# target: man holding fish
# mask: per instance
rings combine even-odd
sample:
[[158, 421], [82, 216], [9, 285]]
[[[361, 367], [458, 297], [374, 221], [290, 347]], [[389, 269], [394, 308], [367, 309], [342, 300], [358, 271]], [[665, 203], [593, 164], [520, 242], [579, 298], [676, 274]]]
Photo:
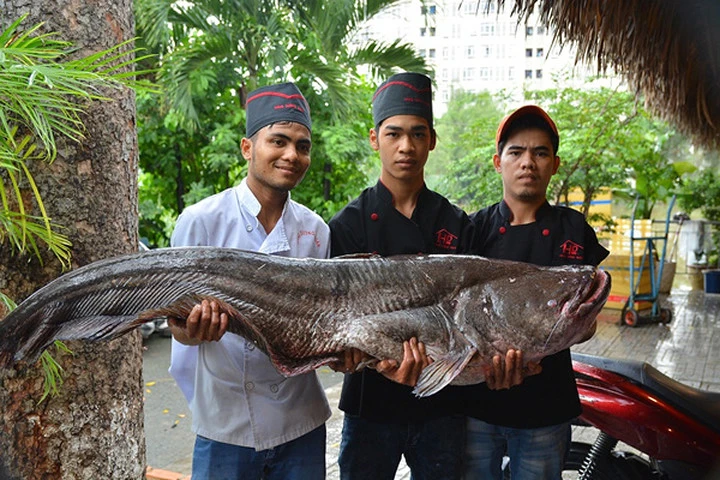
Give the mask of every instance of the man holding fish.
[[[543, 109], [533, 104], [518, 109], [504, 119], [498, 126], [493, 164], [503, 181], [503, 200], [476, 213], [471, 217], [475, 226], [472, 252], [483, 256], [549, 266], [581, 264], [598, 265], [609, 253], [598, 241], [595, 233], [582, 214], [570, 208], [550, 205], [546, 199], [547, 186], [561, 163], [558, 155], [559, 135], [555, 123]], [[564, 460], [570, 444], [570, 421], [580, 413], [580, 404], [572, 368], [569, 348], [541, 360], [541, 373], [526, 379], [521, 385], [505, 390], [492, 390], [485, 384], [466, 387], [468, 398], [468, 440], [465, 473], [465, 479], [502, 479], [501, 463], [504, 455], [509, 455], [512, 480], [560, 479]], [[592, 329], [584, 340], [593, 335]]]
[[[424, 169], [429, 153], [436, 145], [436, 136], [433, 125], [431, 80], [427, 76], [416, 73], [401, 73], [392, 76], [377, 88], [372, 101], [374, 126], [369, 135], [371, 147], [379, 153], [382, 166], [379, 181], [350, 203], [330, 221], [333, 256], [357, 253], [373, 253], [385, 256], [404, 254], [454, 254], [467, 252], [471, 226], [466, 214], [443, 197], [425, 187]], [[430, 362], [423, 344], [412, 338], [404, 343], [405, 357], [401, 363], [381, 361], [374, 370], [367, 369], [346, 375], [340, 405], [345, 414], [339, 461], [342, 479], [392, 479], [403, 455], [415, 479], [456, 479], [461, 477], [464, 445], [464, 419], [457, 414], [464, 399], [457, 397], [456, 387], [447, 387], [431, 397], [417, 399], [412, 390], [421, 372]], [[485, 373], [493, 388], [507, 388], [523, 381], [522, 352], [509, 350], [504, 360], [498, 356]], [[355, 358], [348, 354], [343, 369], [352, 372], [362, 356], [362, 352], [355, 352]], [[535, 363], [531, 368], [533, 374], [538, 368]]]
[[[228, 478], [296, 480], [324, 479], [325, 475], [325, 421], [331, 416], [327, 401], [315, 371], [287, 379], [277, 372], [266, 355], [250, 340], [237, 335], [225, 335], [228, 319], [225, 313], [220, 314], [217, 302], [204, 301], [192, 310], [184, 329], [172, 320], [173, 342], [171, 371], [190, 403], [196, 440], [193, 456], [192, 477], [197, 480]], [[246, 137], [242, 139], [242, 153], [248, 163], [248, 174], [241, 184], [188, 207], [179, 217], [172, 239], [173, 246], [208, 246], [231, 247], [283, 256], [326, 258], [329, 252], [329, 228], [317, 214], [290, 199], [290, 191], [301, 182], [310, 164], [311, 124], [309, 106], [298, 88], [292, 82], [258, 88], [247, 96]]]

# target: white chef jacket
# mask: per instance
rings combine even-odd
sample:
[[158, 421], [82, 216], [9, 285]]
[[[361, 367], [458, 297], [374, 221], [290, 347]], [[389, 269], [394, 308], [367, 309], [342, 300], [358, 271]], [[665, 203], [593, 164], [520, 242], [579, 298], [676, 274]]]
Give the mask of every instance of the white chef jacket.
[[[193, 419], [193, 431], [198, 435], [220, 442], [263, 450], [269, 449], [297, 438], [322, 425], [331, 415], [326, 397], [315, 372], [287, 378], [278, 373], [267, 356], [252, 343], [235, 334], [227, 333], [217, 342], [205, 342], [197, 346], [187, 346], [173, 340], [170, 372], [189, 401]], [[236, 248], [291, 257], [327, 258], [329, 254], [329, 228], [317, 214], [288, 198], [280, 219], [268, 235], [257, 218], [261, 205], [243, 180], [240, 185], [207, 198], [185, 209], [179, 217], [171, 241], [171, 246], [215, 246]]]

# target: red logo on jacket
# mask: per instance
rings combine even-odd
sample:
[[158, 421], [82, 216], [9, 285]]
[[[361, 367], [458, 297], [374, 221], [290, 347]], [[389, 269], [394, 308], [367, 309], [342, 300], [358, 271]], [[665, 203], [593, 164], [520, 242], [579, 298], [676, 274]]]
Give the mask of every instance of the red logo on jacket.
[[448, 250], [456, 250], [458, 246], [454, 244], [457, 241], [458, 237], [445, 229], [442, 229], [435, 233], [436, 237], [435, 244], [436, 247]]
[[560, 249], [561, 249], [560, 258], [570, 259], [575, 260], [583, 260], [584, 256], [584, 247], [570, 240], [566, 240], [565, 242], [561, 244]]

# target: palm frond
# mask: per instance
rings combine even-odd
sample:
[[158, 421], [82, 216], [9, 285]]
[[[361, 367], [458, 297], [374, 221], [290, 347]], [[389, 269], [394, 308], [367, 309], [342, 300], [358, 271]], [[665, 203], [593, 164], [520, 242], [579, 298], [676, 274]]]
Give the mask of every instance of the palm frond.
[[403, 44], [399, 39], [392, 43], [372, 42], [363, 47], [351, 52], [352, 63], [369, 67], [375, 78], [387, 77], [393, 73], [397, 69], [421, 73], [432, 74], [432, 69], [426, 64], [425, 59], [416, 54], [413, 47], [409, 44]]
[[[69, 265], [71, 245], [67, 237], [57, 232], [60, 227], [52, 223], [28, 164], [30, 160], [52, 161], [57, 157], [56, 137], [62, 136], [79, 143], [84, 139], [84, 127], [81, 116], [91, 101], [109, 100], [103, 89], [140, 85], [135, 81], [131, 66], [139, 59], [134, 56], [139, 51], [131, 46], [131, 41], [121, 43], [109, 49], [82, 57], [70, 59], [70, 54], [76, 53], [70, 43], [59, 39], [56, 33], [38, 33], [42, 23], [22, 30], [21, 25], [26, 17], [21, 17], [0, 33], [0, 168], [4, 169], [6, 181], [0, 183], [0, 241], [8, 241], [18, 252], [31, 251], [41, 258], [37, 242], [43, 242], [65, 267]], [[36, 217], [29, 214], [34, 210], [38, 211]]]

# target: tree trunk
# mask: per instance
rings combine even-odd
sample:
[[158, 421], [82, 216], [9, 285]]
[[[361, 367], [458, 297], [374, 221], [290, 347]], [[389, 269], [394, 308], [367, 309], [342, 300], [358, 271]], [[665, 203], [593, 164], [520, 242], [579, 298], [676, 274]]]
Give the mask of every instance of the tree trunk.
[[[131, 334], [112, 342], [93, 344], [78, 342], [67, 343], [74, 356], [52, 352], [65, 370], [59, 396], [38, 403], [42, 395], [42, 370], [39, 364], [0, 371], [0, 478], [39, 479], [144, 479], [145, 451], [143, 420], [141, 340], [139, 334]], [[85, 141], [80, 145], [58, 140], [59, 158], [50, 165], [36, 162], [30, 164], [50, 217], [72, 241], [73, 269], [99, 259], [137, 250], [137, 147], [134, 94], [127, 89], [103, 91], [113, 101], [92, 103], [83, 119], [87, 128]], [[45, 22], [44, 31], [60, 32], [60, 38], [73, 42], [82, 55], [110, 47], [135, 36], [131, 0], [0, 0], [0, 21], [4, 28], [25, 13], [30, 14], [23, 27]], [[31, 255], [19, 256], [0, 242], [0, 290], [18, 302], [61, 273], [60, 263], [46, 251], [42, 262]]]

